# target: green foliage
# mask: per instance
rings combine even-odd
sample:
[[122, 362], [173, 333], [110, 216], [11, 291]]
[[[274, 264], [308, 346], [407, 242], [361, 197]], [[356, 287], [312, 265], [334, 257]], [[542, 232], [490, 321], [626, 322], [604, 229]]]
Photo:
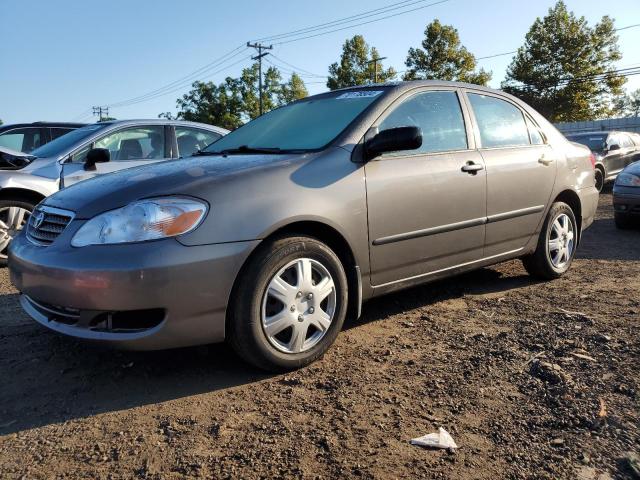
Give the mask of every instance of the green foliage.
[[638, 89], [633, 92], [621, 95], [615, 99], [613, 103], [611, 117], [640, 117], [640, 89]]
[[[573, 12], [569, 12], [563, 1], [558, 1], [545, 17], [536, 19], [525, 38], [525, 43], [518, 51], [507, 71], [507, 76], [501, 87], [506, 91], [519, 97], [534, 107], [551, 121], [580, 121], [606, 117], [611, 114], [613, 99], [621, 94], [625, 78], [615, 73], [614, 63], [621, 58], [613, 21], [610, 17], [605, 16], [594, 27], [590, 27], [584, 17], [576, 17]], [[596, 80], [594, 76], [607, 74], [604, 81]]]
[[482, 69], [475, 71], [477, 63], [475, 57], [461, 44], [457, 29], [452, 26], [443, 24], [437, 19], [427, 25], [424, 33], [425, 37], [422, 43], [422, 48], [410, 48], [405, 63], [408, 69], [403, 80], [430, 79], [467, 82], [482, 85], [486, 85], [493, 75]]
[[0, 118], [0, 126], [3, 125], [3, 122]]
[[[201, 82], [197, 81], [192, 84], [192, 90], [176, 101], [178, 112], [174, 118], [170, 112], [161, 113], [158, 117], [172, 119], [180, 119], [205, 123], [219, 126], [232, 130], [259, 116], [259, 68], [257, 63], [244, 69], [239, 78], [228, 77], [222, 84], [216, 85], [211, 82]], [[302, 79], [294, 73], [288, 82], [283, 84], [281, 75], [278, 69], [270, 66], [263, 74], [263, 99], [264, 111], [267, 112], [277, 107], [308, 95], [306, 88]]]
[[[340, 61], [332, 64], [329, 68], [329, 77], [327, 83], [327, 87], [332, 90], [358, 85], [362, 85], [372, 83], [375, 77], [374, 63], [370, 62], [374, 59], [381, 57], [375, 47], [370, 47], [361, 35], [357, 35], [352, 38], [345, 41]], [[378, 82], [383, 82], [395, 78], [396, 74], [395, 70], [392, 68], [385, 69], [381, 62], [377, 62], [377, 76]]]
[[281, 86], [280, 90], [278, 93], [278, 104], [283, 105], [307, 97], [309, 94], [302, 78], [297, 74], [293, 73], [289, 81]]

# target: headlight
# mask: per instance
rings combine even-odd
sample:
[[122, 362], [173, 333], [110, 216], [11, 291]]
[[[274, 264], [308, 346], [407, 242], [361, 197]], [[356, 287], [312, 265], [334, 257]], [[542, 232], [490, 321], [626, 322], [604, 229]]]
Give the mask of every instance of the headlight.
[[84, 224], [73, 237], [71, 244], [75, 247], [82, 247], [90, 245], [98, 245], [139, 242], [171, 237], [187, 233], [197, 228], [207, 212], [207, 207], [204, 202], [193, 199], [173, 197], [168, 197], [137, 201], [124, 207], [98, 215]]
[[623, 186], [640, 186], [640, 177], [629, 173], [622, 173], [617, 176], [616, 181], [616, 185]]

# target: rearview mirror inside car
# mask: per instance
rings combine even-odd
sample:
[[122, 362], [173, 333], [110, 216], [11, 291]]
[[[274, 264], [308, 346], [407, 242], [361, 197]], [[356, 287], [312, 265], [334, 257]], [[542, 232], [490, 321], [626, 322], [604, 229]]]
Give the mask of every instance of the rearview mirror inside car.
[[386, 152], [413, 150], [421, 148], [423, 139], [421, 129], [414, 126], [402, 127], [384, 130], [380, 132], [365, 142], [365, 152], [366, 160], [370, 160]]
[[84, 166], [84, 170], [89, 171], [96, 170], [96, 164], [101, 163], [110, 162], [110, 150], [103, 148], [93, 148], [87, 152], [86, 160]]

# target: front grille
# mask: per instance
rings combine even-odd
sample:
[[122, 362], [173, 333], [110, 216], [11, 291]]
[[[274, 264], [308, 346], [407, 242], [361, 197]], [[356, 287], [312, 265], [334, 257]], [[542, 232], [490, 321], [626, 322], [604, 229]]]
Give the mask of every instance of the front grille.
[[34, 243], [41, 245], [50, 245], [64, 230], [74, 217], [73, 212], [44, 206], [38, 206], [30, 216], [27, 231], [27, 237]]

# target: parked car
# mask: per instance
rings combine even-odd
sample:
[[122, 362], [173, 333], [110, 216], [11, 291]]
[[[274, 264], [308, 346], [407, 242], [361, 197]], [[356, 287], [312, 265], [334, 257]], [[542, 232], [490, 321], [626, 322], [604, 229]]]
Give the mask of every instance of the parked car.
[[35, 149], [61, 136], [85, 125], [81, 123], [47, 122], [36, 122], [32, 123], [27, 123], [0, 125], [0, 146], [24, 153], [29, 153]]
[[629, 133], [625, 132], [616, 132], [599, 131], [574, 134], [568, 134], [567, 137], [570, 141], [580, 143], [588, 147], [596, 156], [596, 188], [601, 192], [606, 182], [615, 179], [618, 174], [628, 165], [633, 162], [640, 151], [639, 147], [633, 141]]
[[127, 348], [160, 349], [228, 340], [243, 358], [261, 368], [275, 370], [296, 368], [314, 361], [327, 350], [340, 331], [348, 310], [357, 318], [363, 301], [399, 289], [511, 259], [522, 258], [528, 273], [546, 280], [560, 277], [569, 269], [583, 230], [593, 222], [598, 199], [590, 150], [567, 141], [550, 123], [523, 102], [502, 92], [468, 84], [431, 81], [417, 81], [334, 91], [303, 99], [263, 115], [209, 146], [187, 165], [171, 161], [85, 181], [50, 196], [34, 211], [27, 228], [10, 245], [11, 280], [22, 293], [21, 303], [26, 312], [43, 325], [63, 334]]
[[22, 229], [34, 207], [44, 198], [65, 187], [102, 174], [169, 159], [189, 156], [225, 135], [227, 130], [198, 123], [160, 120], [128, 120], [96, 123], [76, 129], [32, 151], [30, 155], [24, 155], [16, 165], [0, 164], [0, 265], [6, 265], [8, 246], [15, 234]]
[[636, 226], [640, 226], [640, 160], [626, 167], [617, 177], [613, 189], [613, 195], [614, 215], [616, 226], [621, 229], [627, 229]]

